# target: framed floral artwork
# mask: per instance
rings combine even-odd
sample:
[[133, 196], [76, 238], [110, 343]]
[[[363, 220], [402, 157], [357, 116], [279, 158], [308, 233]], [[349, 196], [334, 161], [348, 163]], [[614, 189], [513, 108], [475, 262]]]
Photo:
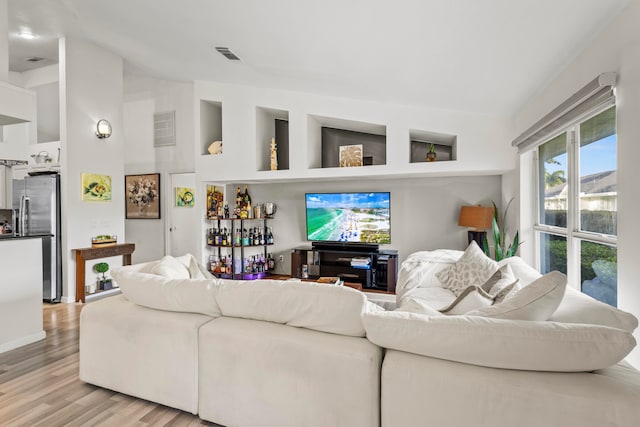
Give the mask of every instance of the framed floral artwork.
[[125, 175], [125, 219], [160, 219], [160, 200], [161, 196], [160, 187], [160, 173], [154, 173], [152, 174], [130, 175]]
[[81, 177], [82, 183], [82, 201], [93, 201], [110, 202], [112, 197], [112, 181], [111, 176], [89, 173], [82, 173]]

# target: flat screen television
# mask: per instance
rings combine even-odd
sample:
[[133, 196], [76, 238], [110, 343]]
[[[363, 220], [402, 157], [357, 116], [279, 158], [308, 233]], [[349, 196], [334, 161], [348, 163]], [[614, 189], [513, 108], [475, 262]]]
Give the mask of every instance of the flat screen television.
[[305, 197], [306, 219], [307, 240], [322, 242], [345, 242], [386, 244], [391, 242], [390, 223], [390, 192], [350, 192], [348, 193], [307, 193]]

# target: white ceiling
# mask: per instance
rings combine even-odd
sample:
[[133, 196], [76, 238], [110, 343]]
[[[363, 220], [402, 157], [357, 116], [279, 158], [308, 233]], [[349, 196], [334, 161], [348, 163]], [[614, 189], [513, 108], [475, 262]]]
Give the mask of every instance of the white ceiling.
[[[406, 104], [415, 104], [455, 110], [511, 116], [564, 67], [630, 0], [306, 0], [9, 0], [9, 22], [10, 70], [19, 72], [29, 69], [28, 57], [38, 56], [46, 59], [30, 66], [35, 67], [57, 62], [57, 38], [66, 35], [89, 40], [125, 58], [125, 72], [175, 80], [209, 80]], [[215, 51], [214, 46], [227, 46], [242, 59], [233, 63]], [[32, 41], [21, 40], [15, 34], [22, 29], [31, 29], [38, 37]]]

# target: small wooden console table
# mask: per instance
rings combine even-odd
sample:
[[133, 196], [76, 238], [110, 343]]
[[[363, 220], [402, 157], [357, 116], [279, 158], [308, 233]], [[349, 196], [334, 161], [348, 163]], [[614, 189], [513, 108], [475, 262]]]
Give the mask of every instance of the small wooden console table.
[[85, 302], [85, 262], [88, 260], [117, 256], [122, 255], [123, 259], [123, 265], [131, 265], [131, 255], [135, 249], [135, 244], [131, 243], [124, 243], [102, 247], [94, 247], [74, 249], [75, 253], [76, 269], [76, 302]]

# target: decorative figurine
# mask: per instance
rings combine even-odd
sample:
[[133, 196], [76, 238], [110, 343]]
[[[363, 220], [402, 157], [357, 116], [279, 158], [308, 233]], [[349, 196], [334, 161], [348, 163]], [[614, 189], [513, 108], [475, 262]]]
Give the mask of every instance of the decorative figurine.
[[208, 148], [208, 152], [213, 155], [222, 154], [222, 149], [223, 145], [222, 141], [215, 141], [210, 144]]
[[271, 142], [270, 161], [270, 168], [272, 171], [278, 169], [277, 152], [277, 144], [276, 146], [275, 138], [272, 138]]

